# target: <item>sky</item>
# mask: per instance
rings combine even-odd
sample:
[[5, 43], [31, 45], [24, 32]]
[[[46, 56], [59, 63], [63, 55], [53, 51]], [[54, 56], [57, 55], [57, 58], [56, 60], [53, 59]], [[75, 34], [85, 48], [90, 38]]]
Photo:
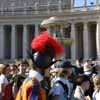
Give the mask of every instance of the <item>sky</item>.
[[[84, 2], [84, 0], [75, 0], [75, 5], [73, 6], [77, 7], [78, 6], [82, 6]], [[87, 0], [87, 5], [90, 6], [90, 5], [95, 5], [95, 1], [97, 0]], [[99, 4], [100, 4], [100, 0], [99, 0]], [[91, 3], [92, 3], [93, 4], [91, 4]]]

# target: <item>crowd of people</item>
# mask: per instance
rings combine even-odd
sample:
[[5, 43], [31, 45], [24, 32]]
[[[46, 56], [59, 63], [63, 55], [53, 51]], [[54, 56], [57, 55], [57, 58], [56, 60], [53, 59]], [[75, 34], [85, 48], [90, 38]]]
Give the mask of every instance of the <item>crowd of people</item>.
[[17, 64], [18, 63], [14, 64], [0, 64], [0, 98], [3, 98], [1, 99], [0, 100], [14, 100], [15, 97], [17, 93], [19, 88], [26, 77], [27, 75], [28, 70], [29, 72], [29, 63], [26, 61], [21, 61]]
[[97, 64], [95, 60], [91, 59], [85, 60], [84, 62], [82, 58], [76, 59], [76, 61], [73, 65], [72, 62], [65, 58], [61, 59], [57, 59], [57, 58], [64, 50], [63, 46], [59, 43], [56, 39], [49, 35], [47, 31], [43, 31], [40, 35], [33, 40], [31, 44], [32, 52], [28, 52], [31, 59], [31, 63], [27, 60], [23, 60], [18, 63], [10, 64], [0, 64], [0, 100], [100, 100], [100, 68], [99, 64]]
[[[51, 100], [99, 100], [100, 98], [100, 67], [98, 63], [97, 65], [97, 62], [93, 60], [88, 59], [87, 61], [83, 61], [81, 57], [80, 59], [76, 59], [76, 63], [75, 64], [71, 64], [71, 62], [66, 59], [63, 60], [56, 65], [56, 68], [53, 68], [51, 71], [52, 77], [50, 83], [51, 83], [51, 87], [52, 87], [49, 93], [52, 93], [54, 96], [53, 97], [57, 96], [56, 97], [56, 99], [55, 98], [51, 99]], [[61, 84], [59, 84], [59, 81], [64, 82], [62, 83], [66, 84], [67, 88], [68, 89], [62, 87], [64, 86]], [[64, 92], [67, 93], [65, 97], [64, 95], [65, 95]], [[66, 91], [64, 90], [66, 89]]]

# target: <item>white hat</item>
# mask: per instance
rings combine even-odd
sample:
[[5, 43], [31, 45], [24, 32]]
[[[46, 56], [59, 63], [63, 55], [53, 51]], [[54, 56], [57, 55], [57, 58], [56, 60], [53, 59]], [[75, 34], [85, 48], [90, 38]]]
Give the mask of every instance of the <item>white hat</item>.
[[[56, 17], [52, 16], [54, 17], [51, 17], [42, 21], [41, 26], [42, 27], [47, 28], [51, 26], [57, 26], [55, 25], [65, 26], [66, 24], [64, 20], [60, 18]], [[69, 27], [69, 22], [68, 25]]]
[[0, 64], [0, 68], [4, 68], [6, 66], [4, 64]]

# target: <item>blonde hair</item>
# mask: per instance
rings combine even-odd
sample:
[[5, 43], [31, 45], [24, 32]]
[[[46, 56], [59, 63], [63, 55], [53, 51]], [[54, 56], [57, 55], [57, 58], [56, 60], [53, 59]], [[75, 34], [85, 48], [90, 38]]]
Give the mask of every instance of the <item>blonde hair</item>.
[[0, 74], [4, 74], [5, 72], [5, 70], [6, 66], [4, 64], [0, 64]]
[[93, 82], [96, 89], [99, 90], [100, 90], [100, 75], [95, 75], [93, 78]]

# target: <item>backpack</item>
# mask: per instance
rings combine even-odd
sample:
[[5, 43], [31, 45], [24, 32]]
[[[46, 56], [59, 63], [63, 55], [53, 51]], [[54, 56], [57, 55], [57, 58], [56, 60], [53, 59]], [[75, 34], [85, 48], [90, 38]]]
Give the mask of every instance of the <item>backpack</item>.
[[[61, 85], [66, 93], [68, 94], [68, 88], [67, 84], [65, 84], [61, 81], [59, 80], [57, 81], [53, 84], [57, 84], [57, 83]], [[49, 92], [47, 98], [47, 100], [52, 100], [53, 95], [52, 92]]]

